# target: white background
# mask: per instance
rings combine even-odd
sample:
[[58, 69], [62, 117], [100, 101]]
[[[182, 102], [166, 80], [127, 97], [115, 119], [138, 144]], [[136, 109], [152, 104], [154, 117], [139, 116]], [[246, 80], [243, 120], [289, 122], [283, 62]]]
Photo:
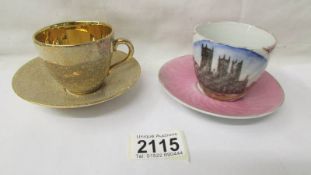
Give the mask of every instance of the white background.
[[[0, 45], [0, 111], [0, 175], [79, 175], [112, 174], [190, 174], [203, 175], [212, 174], [223, 175], [227, 174], [248, 175], [279, 174], [281, 175], [311, 175], [311, 66], [311, 0], [305, 0], [249, 0], [195, 0], [130, 0], [126, 1], [116, 0], [107, 1], [103, 0], [56, 0], [52, 1], [34, 0], [2, 0], [0, 7], [1, 36]], [[274, 33], [278, 39], [279, 43], [272, 56], [267, 70], [278, 79], [286, 94], [286, 100], [282, 108], [276, 113], [266, 118], [249, 120], [237, 120], [220, 119], [198, 113], [184, 107], [174, 101], [165, 94], [158, 81], [157, 74], [162, 64], [175, 57], [192, 53], [191, 43], [194, 26], [199, 23], [221, 20], [235, 20], [260, 26]], [[32, 42], [32, 34], [38, 29], [47, 25], [64, 21], [81, 19], [106, 21], [113, 25], [116, 35], [130, 39], [136, 47], [135, 55], [142, 67], [142, 75], [140, 81], [127, 94], [106, 103], [87, 108], [64, 110], [50, 109], [27, 103], [16, 96], [11, 87], [11, 78], [19, 67], [37, 55]], [[179, 129], [185, 131], [190, 153], [190, 162], [169, 160], [135, 161], [128, 159], [127, 146], [130, 133], [163, 131], [172, 129]]]

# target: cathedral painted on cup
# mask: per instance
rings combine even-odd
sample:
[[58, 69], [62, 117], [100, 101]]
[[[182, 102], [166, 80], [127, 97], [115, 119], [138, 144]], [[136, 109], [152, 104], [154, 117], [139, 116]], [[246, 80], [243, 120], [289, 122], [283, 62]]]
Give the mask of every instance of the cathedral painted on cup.
[[[229, 94], [239, 94], [244, 92], [247, 86], [248, 82], [248, 75], [241, 79], [241, 73], [243, 65], [243, 60], [233, 58], [229, 55], [218, 55], [218, 57], [214, 57], [214, 48], [210, 48], [206, 45], [202, 44], [201, 47], [201, 61], [199, 66], [195, 61], [196, 72], [198, 76], [199, 81], [206, 87], [215, 92]], [[214, 61], [218, 62], [214, 69], [212, 68], [213, 62]]]

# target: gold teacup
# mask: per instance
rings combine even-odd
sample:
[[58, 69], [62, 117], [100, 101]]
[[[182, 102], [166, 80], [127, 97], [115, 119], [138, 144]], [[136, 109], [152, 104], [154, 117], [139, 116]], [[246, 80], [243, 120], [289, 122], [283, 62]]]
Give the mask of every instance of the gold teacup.
[[[112, 27], [108, 24], [96, 21], [74, 21], [55, 24], [44, 28], [35, 33], [33, 37], [34, 42], [40, 57], [44, 60], [44, 64], [47, 68], [54, 79], [58, 82], [68, 91], [75, 94], [85, 94], [94, 92], [102, 86], [110, 70], [115, 66], [133, 57], [134, 48], [130, 41], [123, 39], [114, 39]], [[126, 57], [122, 60], [111, 65], [112, 52], [116, 51], [118, 44], [124, 44], [128, 47], [129, 51]]]

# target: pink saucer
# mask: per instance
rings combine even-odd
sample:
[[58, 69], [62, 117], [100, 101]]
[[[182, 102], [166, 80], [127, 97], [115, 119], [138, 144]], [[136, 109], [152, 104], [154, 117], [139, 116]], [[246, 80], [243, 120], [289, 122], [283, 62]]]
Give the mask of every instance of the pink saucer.
[[282, 104], [284, 100], [284, 91], [276, 80], [268, 72], [264, 72], [254, 85], [250, 88], [246, 96], [239, 100], [234, 102], [227, 102], [215, 100], [205, 95], [200, 91], [194, 71], [192, 54], [176, 58], [163, 65], [159, 73], [159, 77], [160, 81], [169, 95], [182, 104], [194, 110], [217, 117], [237, 119], [259, 118], [270, 114], [276, 111]]

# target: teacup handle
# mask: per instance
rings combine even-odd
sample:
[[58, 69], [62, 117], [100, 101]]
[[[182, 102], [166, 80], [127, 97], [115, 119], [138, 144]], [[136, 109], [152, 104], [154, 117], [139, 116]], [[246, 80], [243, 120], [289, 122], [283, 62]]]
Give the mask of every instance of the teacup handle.
[[116, 66], [132, 58], [132, 56], [133, 58], [134, 48], [132, 44], [129, 40], [122, 38], [118, 38], [113, 41], [113, 52], [117, 51], [117, 49], [118, 45], [123, 44], [125, 44], [128, 48], [128, 52], [127, 56], [123, 59], [115, 63], [110, 66], [109, 71], [110, 73], [110, 70], [114, 68]]

